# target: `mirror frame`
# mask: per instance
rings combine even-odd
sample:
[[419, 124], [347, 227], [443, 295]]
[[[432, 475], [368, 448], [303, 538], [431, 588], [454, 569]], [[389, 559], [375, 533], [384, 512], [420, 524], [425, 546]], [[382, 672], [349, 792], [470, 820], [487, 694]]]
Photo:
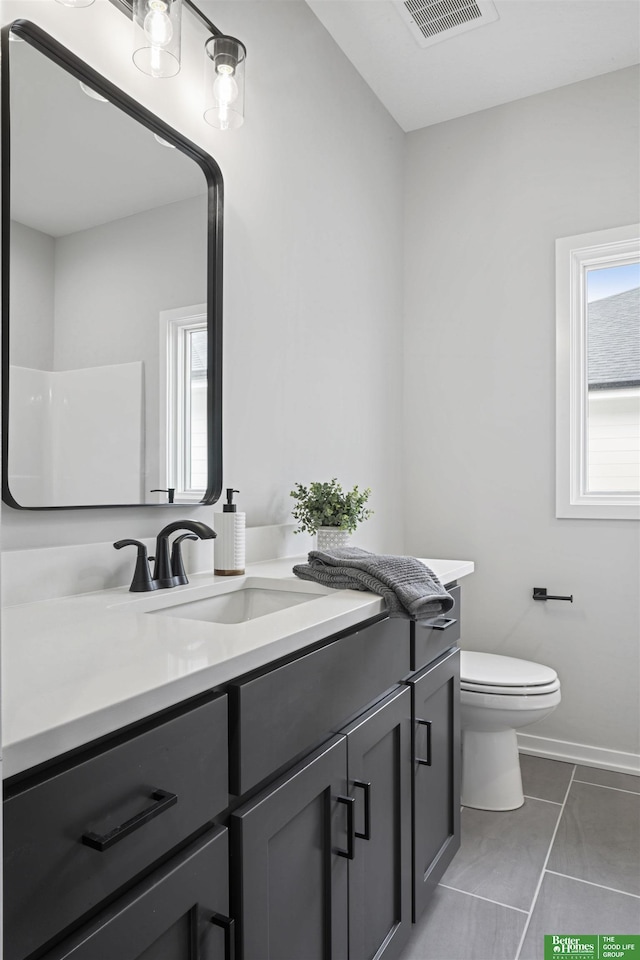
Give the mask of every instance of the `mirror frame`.
[[[2, 386], [2, 500], [12, 508], [28, 510], [55, 510], [130, 507], [192, 507], [217, 503], [222, 489], [222, 357], [223, 179], [219, 166], [213, 158], [198, 146], [177, 132], [102, 76], [44, 31], [28, 20], [18, 19], [2, 28], [0, 35], [0, 103], [1, 221], [0, 232], [1, 254]], [[191, 158], [201, 167], [207, 182], [207, 329], [208, 333], [207, 434], [208, 485], [202, 500], [188, 503], [87, 504], [68, 506], [24, 506], [16, 501], [9, 488], [9, 378], [10, 306], [9, 274], [10, 266], [11, 157], [10, 88], [10, 32], [14, 33], [78, 80], [86, 83], [124, 112]]]

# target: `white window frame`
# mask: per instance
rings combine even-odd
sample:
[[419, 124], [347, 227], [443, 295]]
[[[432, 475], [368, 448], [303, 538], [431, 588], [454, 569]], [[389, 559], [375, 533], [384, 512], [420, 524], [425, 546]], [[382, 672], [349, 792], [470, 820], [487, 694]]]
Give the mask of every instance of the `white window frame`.
[[[189, 421], [189, 402], [185, 384], [185, 352], [184, 345], [186, 333], [207, 324], [207, 304], [199, 304], [160, 312], [160, 376], [159, 380], [160, 398], [160, 414], [159, 461], [165, 477], [164, 486], [175, 488], [175, 499], [184, 502], [200, 502], [206, 493], [205, 489], [191, 489], [186, 487], [186, 458], [188, 454], [186, 425]], [[166, 502], [166, 496], [161, 495], [161, 502]]]
[[586, 273], [589, 268], [622, 265], [640, 260], [640, 223], [559, 239], [556, 243], [556, 514], [557, 518], [640, 519], [640, 494], [589, 492], [587, 488], [587, 386]]

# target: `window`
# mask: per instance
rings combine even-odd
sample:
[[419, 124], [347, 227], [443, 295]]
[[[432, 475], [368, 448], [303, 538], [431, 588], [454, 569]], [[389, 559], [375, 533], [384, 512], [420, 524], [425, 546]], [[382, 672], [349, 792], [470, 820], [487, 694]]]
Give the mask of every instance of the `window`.
[[207, 328], [206, 307], [203, 305], [162, 312], [161, 317], [161, 367], [165, 375], [161, 380], [161, 408], [164, 412], [160, 426], [160, 450], [165, 463], [166, 486], [175, 488], [175, 500], [202, 500], [208, 484], [207, 429]]
[[640, 224], [557, 240], [556, 244], [557, 338], [557, 517], [640, 518]]

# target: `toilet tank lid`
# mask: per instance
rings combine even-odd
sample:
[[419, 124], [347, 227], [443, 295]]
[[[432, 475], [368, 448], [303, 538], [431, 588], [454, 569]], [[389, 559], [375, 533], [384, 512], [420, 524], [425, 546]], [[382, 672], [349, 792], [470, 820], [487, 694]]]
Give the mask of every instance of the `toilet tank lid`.
[[481, 652], [462, 650], [461, 655], [461, 680], [478, 684], [490, 684], [496, 686], [505, 686], [540, 685], [549, 683], [557, 678], [557, 672], [548, 666], [525, 660]]

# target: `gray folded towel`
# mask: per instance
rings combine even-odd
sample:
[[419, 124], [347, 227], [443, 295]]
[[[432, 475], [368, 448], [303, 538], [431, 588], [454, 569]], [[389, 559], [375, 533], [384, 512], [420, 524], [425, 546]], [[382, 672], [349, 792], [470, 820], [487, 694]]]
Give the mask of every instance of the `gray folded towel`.
[[435, 573], [420, 561], [412, 557], [375, 554], [356, 547], [345, 547], [327, 551], [311, 551], [308, 556], [308, 563], [295, 565], [292, 572], [300, 578], [313, 581], [338, 589], [352, 589], [377, 593], [385, 599], [390, 617], [406, 617], [419, 620], [439, 615], [450, 610], [454, 603], [453, 597], [445, 590]]

